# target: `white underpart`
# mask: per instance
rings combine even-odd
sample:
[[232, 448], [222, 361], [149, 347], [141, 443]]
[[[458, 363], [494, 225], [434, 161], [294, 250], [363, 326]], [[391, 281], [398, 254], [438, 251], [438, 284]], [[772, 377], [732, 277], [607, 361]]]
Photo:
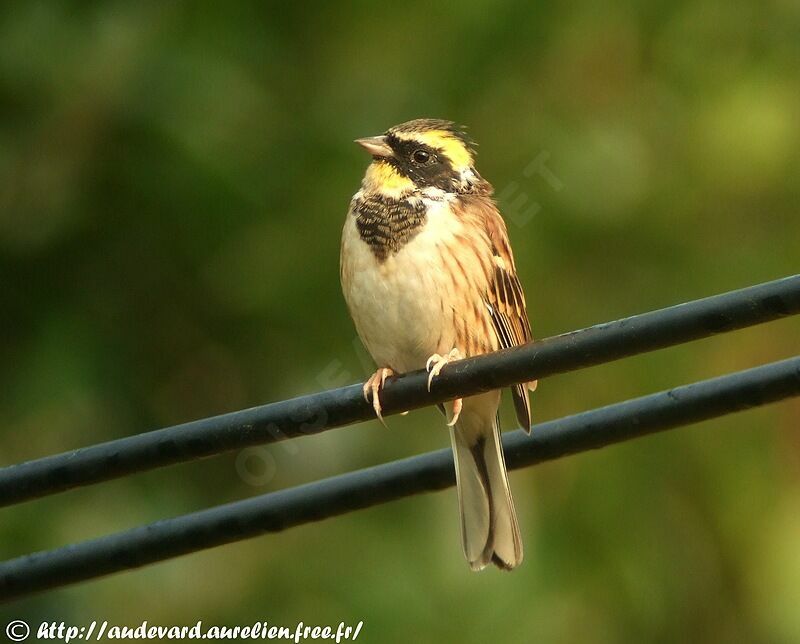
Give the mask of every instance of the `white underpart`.
[[[429, 192], [421, 198], [427, 206], [427, 220], [422, 230], [396, 253], [379, 262], [368, 245], [361, 240], [352, 214], [348, 216], [343, 235], [343, 269], [348, 275], [344, 293], [359, 334], [376, 363], [403, 372], [423, 368], [428, 358], [435, 353], [446, 354], [456, 346], [452, 322], [453, 310], [460, 310], [451, 276], [441, 268], [440, 256], [443, 248], [459, 248], [454, 239], [463, 229], [461, 222], [452, 214], [444, 191]], [[466, 256], [461, 262], [470, 262]]]

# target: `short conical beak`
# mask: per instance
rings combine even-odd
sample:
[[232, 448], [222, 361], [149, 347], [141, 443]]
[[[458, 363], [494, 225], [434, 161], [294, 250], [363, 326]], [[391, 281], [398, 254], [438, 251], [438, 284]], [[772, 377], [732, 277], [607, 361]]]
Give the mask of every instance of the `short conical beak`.
[[370, 137], [357, 139], [353, 141], [361, 146], [374, 157], [388, 157], [393, 155], [392, 149], [388, 144], [385, 136], [376, 136], [374, 137]]

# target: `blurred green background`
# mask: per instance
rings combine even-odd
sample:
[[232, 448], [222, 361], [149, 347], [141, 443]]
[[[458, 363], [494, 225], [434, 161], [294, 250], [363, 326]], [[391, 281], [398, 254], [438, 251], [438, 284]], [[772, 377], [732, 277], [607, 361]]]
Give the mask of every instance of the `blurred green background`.
[[[507, 219], [536, 335], [541, 337], [795, 273], [800, 269], [800, 6], [796, 0], [689, 2], [516, 2], [345, 4], [49, 2], [6, 3], [0, 11], [0, 461], [3, 465], [171, 424], [361, 380], [372, 367], [356, 339], [338, 285], [339, 236], [349, 198], [357, 188], [368, 159], [351, 141], [414, 117], [441, 117], [467, 124], [480, 146], [479, 171], [494, 184]], [[40, 596], [0, 609], [0, 617], [41, 620], [224, 624], [365, 621], [361, 641], [800, 642], [800, 404], [797, 400], [517, 472], [511, 478], [525, 539], [526, 563], [514, 574], [470, 573], [461, 555], [454, 491], [415, 498]], [[389, 431], [374, 422], [280, 445], [161, 470], [2, 510], [0, 544], [5, 559], [448, 445], [439, 414], [426, 410], [391, 419]], [[785, 321], [543, 381], [533, 401], [539, 421], [793, 355], [799, 350], [800, 319]], [[553, 175], [531, 172], [537, 158]]]

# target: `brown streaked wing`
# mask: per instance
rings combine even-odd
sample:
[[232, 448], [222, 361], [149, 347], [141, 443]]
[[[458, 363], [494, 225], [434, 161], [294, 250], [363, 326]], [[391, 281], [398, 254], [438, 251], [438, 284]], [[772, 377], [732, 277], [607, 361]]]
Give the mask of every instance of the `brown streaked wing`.
[[[464, 207], [481, 220], [492, 247], [493, 259], [493, 275], [489, 276], [489, 289], [486, 295], [486, 302], [489, 308], [494, 328], [502, 348], [518, 346], [533, 340], [531, 328], [527, 314], [525, 299], [521, 284], [516, 273], [516, 269], [505, 223], [491, 198], [477, 195], [464, 197]], [[526, 431], [530, 432], [531, 418], [528, 388], [535, 389], [536, 382], [518, 384], [511, 388], [517, 419]]]

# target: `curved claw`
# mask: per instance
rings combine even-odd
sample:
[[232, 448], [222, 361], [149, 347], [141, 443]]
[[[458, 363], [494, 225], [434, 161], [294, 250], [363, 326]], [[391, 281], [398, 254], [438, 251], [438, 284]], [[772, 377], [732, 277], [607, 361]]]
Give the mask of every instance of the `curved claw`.
[[[428, 390], [430, 393], [432, 384], [434, 378], [439, 375], [443, 367], [453, 361], [463, 359], [463, 356], [457, 348], [453, 348], [445, 357], [439, 354], [433, 354], [426, 362], [426, 369], [429, 373], [427, 383]], [[457, 422], [463, 407], [463, 398], [458, 398], [453, 401], [453, 418], [446, 424], [450, 427], [454, 426]]]
[[463, 398], [458, 398], [453, 401], [453, 417], [447, 424], [448, 427], [453, 427], [457, 422], [463, 407]]
[[463, 359], [463, 356], [457, 348], [453, 348], [445, 357], [439, 354], [434, 354], [427, 359], [426, 364], [426, 369], [429, 373], [427, 384], [428, 390], [430, 393], [433, 379], [440, 374], [443, 367], [453, 361]]
[[441, 368], [437, 364], [433, 369], [429, 370], [429, 375], [427, 381], [427, 389], [430, 394], [431, 391], [433, 378], [437, 376], [440, 372]]
[[378, 419], [384, 427], [388, 427], [382, 415], [382, 407], [380, 401], [380, 392], [383, 388], [387, 378], [394, 375], [394, 371], [389, 368], [380, 368], [363, 384], [363, 396], [368, 403], [371, 394], [373, 408]]

